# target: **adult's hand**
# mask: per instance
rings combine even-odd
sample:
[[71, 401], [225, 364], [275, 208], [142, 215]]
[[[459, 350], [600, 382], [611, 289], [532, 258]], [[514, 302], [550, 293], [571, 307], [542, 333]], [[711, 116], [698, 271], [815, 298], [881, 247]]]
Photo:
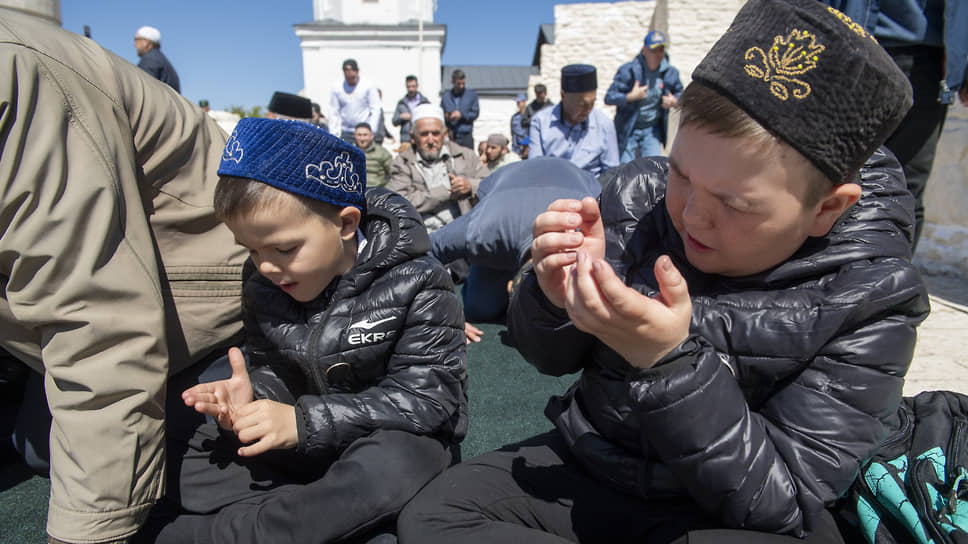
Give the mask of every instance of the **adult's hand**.
[[648, 85], [641, 85], [639, 81], [636, 80], [632, 89], [626, 94], [626, 98], [627, 102], [633, 102], [641, 100], [645, 98], [647, 94], [648, 89]]
[[459, 200], [471, 194], [472, 188], [470, 181], [465, 176], [456, 176], [451, 173], [451, 199], [455, 200]]
[[469, 323], [465, 322], [464, 328], [466, 340], [466, 344], [470, 344], [471, 342], [478, 343], [481, 341], [483, 335], [483, 331], [475, 326]]

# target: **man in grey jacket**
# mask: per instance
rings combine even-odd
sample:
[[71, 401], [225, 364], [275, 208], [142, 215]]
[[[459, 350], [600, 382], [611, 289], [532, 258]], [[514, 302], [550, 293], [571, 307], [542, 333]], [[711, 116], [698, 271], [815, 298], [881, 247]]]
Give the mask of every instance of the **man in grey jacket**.
[[135, 533], [164, 489], [166, 392], [168, 377], [224, 354], [241, 333], [240, 305], [241, 267], [245, 254], [213, 214], [212, 197], [226, 135], [206, 113], [136, 67], [85, 38], [59, 28], [48, 19], [0, 8], [0, 98], [0, 347], [31, 369], [32, 380], [44, 380], [38, 399], [26, 399], [19, 412], [41, 419], [50, 406], [49, 450], [51, 487], [47, 528], [49, 542], [121, 543]]
[[421, 104], [415, 108], [413, 116], [413, 130], [411, 136], [412, 147], [401, 153], [393, 160], [388, 188], [407, 198], [420, 212], [428, 231], [432, 232], [470, 210], [477, 198], [477, 190], [481, 180], [490, 173], [472, 150], [447, 140], [442, 108], [431, 104]]

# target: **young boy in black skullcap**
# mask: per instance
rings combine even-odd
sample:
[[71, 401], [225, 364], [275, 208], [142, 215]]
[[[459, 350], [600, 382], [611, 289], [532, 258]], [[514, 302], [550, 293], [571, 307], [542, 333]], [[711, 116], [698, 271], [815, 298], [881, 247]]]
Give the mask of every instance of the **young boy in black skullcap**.
[[379, 187], [365, 192], [365, 158], [360, 150], [304, 122], [249, 118], [241, 120], [224, 149], [215, 196], [215, 211], [249, 252], [256, 272], [244, 284], [243, 304], [248, 366], [240, 349], [230, 349], [231, 379], [197, 385], [183, 393], [185, 403], [217, 419], [218, 425], [203, 425], [191, 440], [179, 467], [173, 467], [169, 493], [184, 513], [159, 531], [158, 542], [324, 542], [363, 536], [392, 521], [406, 502], [451, 461], [449, 446], [463, 437], [467, 425], [463, 317], [447, 271], [427, 253], [430, 243], [418, 212], [403, 197]]
[[897, 423], [895, 414], [915, 343], [915, 328], [928, 312], [927, 293], [909, 260], [913, 206], [896, 160], [877, 149], [911, 105], [911, 90], [878, 43], [841, 14], [811, 0], [750, 0], [696, 70], [680, 101], [680, 127], [668, 159], [640, 159], [618, 169], [598, 200], [557, 201], [534, 221], [533, 270], [526, 274], [510, 305], [509, 329], [520, 352], [541, 371], [556, 375], [582, 371], [578, 381], [564, 396], [551, 398], [545, 412], [557, 429], [450, 468], [427, 486], [400, 515], [402, 542], [759, 542], [843, 542], [826, 508], [844, 494], [869, 456]]

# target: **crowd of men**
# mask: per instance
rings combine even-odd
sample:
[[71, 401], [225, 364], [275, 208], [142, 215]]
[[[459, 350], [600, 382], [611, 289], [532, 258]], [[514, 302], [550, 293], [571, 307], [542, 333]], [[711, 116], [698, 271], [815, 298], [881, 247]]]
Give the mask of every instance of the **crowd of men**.
[[[926, 294], [909, 260], [913, 217], [902, 202], [901, 164], [874, 148], [891, 134], [912, 102], [909, 84], [893, 62], [911, 55], [910, 49], [883, 50], [827, 10], [805, 2], [793, 8], [774, 0], [752, 0], [717, 49], [696, 70], [694, 92], [684, 91], [661, 31], [648, 32], [639, 55], [618, 69], [604, 97], [617, 110], [614, 120], [595, 107], [599, 86], [596, 66], [575, 63], [561, 68], [558, 103], [538, 84], [533, 102], [521, 93], [508, 135], [490, 134], [475, 152], [474, 125], [481, 108], [464, 72], [456, 69], [438, 104], [420, 93], [417, 77], [409, 76], [391, 119], [402, 143], [394, 156], [381, 142], [397, 139], [385, 128], [381, 94], [352, 58], [342, 62], [343, 79], [331, 91], [328, 114], [306, 97], [278, 91], [271, 97], [266, 118], [309, 122], [334, 136], [298, 123], [282, 123], [328, 145], [326, 181], [358, 186], [360, 177], [336, 159], [364, 155], [367, 183], [376, 199], [398, 199], [404, 218], [427, 228], [432, 253], [463, 283], [467, 320], [505, 320], [510, 282], [524, 271], [509, 326], [527, 360], [550, 374], [585, 371], [579, 385], [548, 405], [561, 434], [522, 444], [528, 467], [564, 467], [549, 477], [531, 469], [534, 501], [481, 517], [496, 533], [532, 519], [535, 525], [577, 538], [582, 531], [638, 531], [631, 513], [651, 512], [661, 524], [680, 519], [640, 503], [670, 489], [683, 499], [679, 531], [737, 526], [824, 542], [825, 507], [847, 489], [862, 458], [874, 448], [888, 419], [910, 357], [914, 328], [927, 313]], [[220, 377], [206, 374], [243, 335], [240, 279], [255, 250], [242, 248], [211, 207], [219, 174], [254, 155], [221, 131], [206, 110], [179, 97], [179, 77], [163, 53], [158, 29], [143, 26], [135, 35], [140, 69], [72, 34], [15, 9], [0, 8], [0, 58], [14, 79], [0, 97], [5, 138], [0, 168], [4, 197], [0, 225], [0, 385], [4, 385], [3, 431], [29, 466], [51, 476], [48, 542], [128, 542], [162, 497], [171, 441], [199, 418], [178, 397], [188, 386]], [[760, 85], [747, 70], [716, 71], [734, 52], [759, 50], [749, 39], [775, 36], [793, 14], [829, 43], [855, 53], [825, 56], [814, 82], [823, 124], [802, 128], [771, 85]], [[751, 307], [733, 304], [734, 276], [754, 279], [741, 290], [777, 323], [800, 323], [789, 315], [805, 301], [778, 297], [834, 286], [839, 308], [859, 301], [857, 312], [819, 312], [825, 323], [790, 329], [817, 345], [792, 354], [780, 332], [745, 328]], [[674, 312], [676, 330], [638, 352], [613, 334], [625, 314], [613, 311], [607, 324], [579, 303], [601, 295]], [[442, 542], [469, 526], [459, 496], [465, 489], [441, 479], [404, 515], [404, 539], [436, 528]], [[584, 503], [546, 500], [565, 475], [573, 487], [616, 504], [615, 523], [581, 518]], [[638, 161], [603, 190], [599, 178], [622, 163], [664, 152], [669, 112], [681, 97], [687, 117], [669, 162]], [[703, 106], [711, 96], [756, 127], [739, 138], [711, 130]], [[630, 234], [620, 214], [642, 216], [641, 225], [659, 234], [628, 239], [628, 259], [605, 262], [605, 242]], [[346, 256], [372, 255], [355, 217], [346, 230]], [[796, 183], [830, 184], [816, 199], [811, 185], [791, 199], [786, 177], [803, 170]], [[967, 99], [962, 61], [954, 85], [942, 89], [942, 100]], [[723, 168], [732, 199], [688, 179], [708, 183]], [[711, 211], [737, 205], [745, 218], [714, 224]], [[480, 468], [465, 464], [447, 477], [478, 484]], [[765, 146], [751, 178], [742, 154], [749, 145]], [[745, 230], [743, 221], [779, 221], [786, 231]], [[722, 454], [694, 446], [714, 440], [745, 455]], [[723, 314], [692, 331], [689, 320], [717, 310]], [[611, 266], [629, 265], [632, 285], [622, 285]], [[845, 99], [853, 117], [839, 118], [833, 95]], [[748, 203], [750, 179], [770, 189]], [[658, 468], [654, 474], [629, 478], [646, 460]], [[848, 85], [873, 80], [869, 98]], [[776, 217], [758, 218], [745, 210], [769, 209]], [[394, 229], [368, 231], [369, 244]], [[704, 422], [679, 433], [676, 421]], [[293, 251], [273, 239], [272, 255]], [[492, 487], [509, 497], [521, 496], [520, 489]], [[773, 427], [802, 429], [799, 433], [768, 433]], [[662, 378], [663, 398], [648, 397]], [[274, 162], [278, 148], [259, 140]], [[693, 311], [685, 277], [698, 295]], [[902, 356], [884, 356], [892, 340]], [[742, 345], [757, 346], [753, 353], [730, 351]], [[838, 221], [861, 198], [857, 213]], [[608, 433], [587, 432], [598, 421]], [[304, 177], [284, 181], [294, 191]], [[325, 425], [333, 411], [315, 413]], [[843, 313], [849, 321], [826, 326]], [[818, 335], [838, 329], [833, 341]], [[828, 281], [843, 272], [851, 281]], [[549, 210], [549, 201], [571, 199]]]

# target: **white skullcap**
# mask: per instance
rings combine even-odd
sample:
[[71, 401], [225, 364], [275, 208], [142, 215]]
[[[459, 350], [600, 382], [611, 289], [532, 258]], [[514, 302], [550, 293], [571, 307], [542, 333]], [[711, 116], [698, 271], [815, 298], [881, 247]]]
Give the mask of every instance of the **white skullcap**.
[[143, 38], [149, 41], [156, 43], [161, 43], [161, 34], [159, 30], [153, 27], [149, 26], [143, 26], [137, 30], [135, 37], [138, 38]]
[[425, 103], [423, 104], [419, 104], [413, 111], [412, 118], [412, 122], [416, 123], [416, 121], [426, 118], [434, 118], [440, 120], [443, 124], [444, 118], [443, 110], [437, 105], [429, 103]]

